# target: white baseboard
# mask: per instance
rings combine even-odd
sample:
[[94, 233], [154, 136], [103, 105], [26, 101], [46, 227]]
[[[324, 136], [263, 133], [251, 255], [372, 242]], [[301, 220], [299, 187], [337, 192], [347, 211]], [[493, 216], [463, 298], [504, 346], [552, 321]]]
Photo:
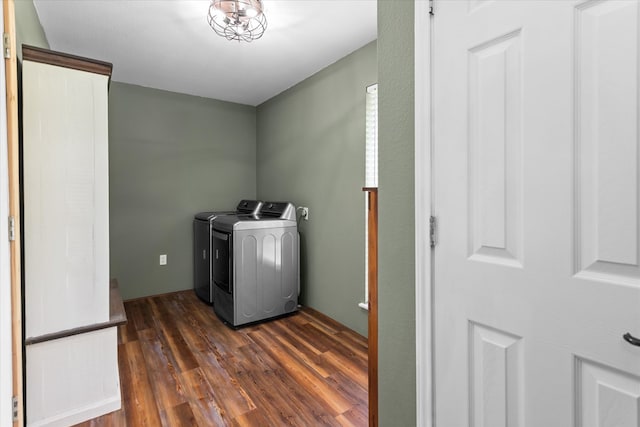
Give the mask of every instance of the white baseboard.
[[121, 396], [119, 392], [117, 395], [94, 404], [79, 408], [39, 420], [33, 423], [29, 422], [26, 424], [30, 427], [37, 427], [41, 426], [54, 427], [66, 427], [80, 423], [109, 413], [121, 409]]
[[27, 396], [26, 405], [28, 426], [70, 426], [121, 408], [121, 395], [118, 366], [117, 345], [117, 327], [99, 330], [26, 346], [27, 388]]

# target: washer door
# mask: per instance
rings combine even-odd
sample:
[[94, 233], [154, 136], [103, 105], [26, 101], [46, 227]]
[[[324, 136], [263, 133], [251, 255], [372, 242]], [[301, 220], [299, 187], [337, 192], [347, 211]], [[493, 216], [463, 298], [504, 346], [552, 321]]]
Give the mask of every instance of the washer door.
[[232, 262], [232, 238], [231, 233], [227, 233], [214, 230], [213, 235], [213, 247], [212, 251], [213, 275], [214, 284], [229, 293], [232, 293], [233, 285], [232, 281], [233, 277]]
[[194, 288], [197, 295], [202, 299], [210, 303], [212, 302], [211, 274], [210, 253], [210, 225], [209, 221], [194, 220], [193, 224], [194, 232]]

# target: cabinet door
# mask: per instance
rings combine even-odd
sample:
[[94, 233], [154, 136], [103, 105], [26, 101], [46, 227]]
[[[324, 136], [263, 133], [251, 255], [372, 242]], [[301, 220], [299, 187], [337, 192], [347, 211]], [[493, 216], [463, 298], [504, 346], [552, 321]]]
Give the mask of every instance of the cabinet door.
[[108, 131], [107, 76], [25, 60], [23, 64], [24, 157], [24, 217], [26, 338], [105, 321], [109, 319], [109, 246], [108, 189]]

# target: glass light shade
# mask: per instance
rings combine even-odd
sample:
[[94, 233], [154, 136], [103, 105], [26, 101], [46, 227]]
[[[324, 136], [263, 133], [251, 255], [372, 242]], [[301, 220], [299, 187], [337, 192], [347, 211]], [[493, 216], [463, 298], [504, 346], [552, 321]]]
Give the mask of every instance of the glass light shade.
[[266, 29], [267, 25], [266, 17], [263, 12], [263, 6], [260, 0], [212, 0], [209, 8], [208, 17], [209, 24], [217, 34], [229, 40], [247, 41], [248, 42], [262, 37]]

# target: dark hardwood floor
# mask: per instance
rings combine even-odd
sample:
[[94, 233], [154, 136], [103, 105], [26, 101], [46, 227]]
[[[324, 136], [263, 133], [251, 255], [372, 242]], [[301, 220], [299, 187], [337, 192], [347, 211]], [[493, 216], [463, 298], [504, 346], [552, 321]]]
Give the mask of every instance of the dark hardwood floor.
[[368, 426], [367, 387], [367, 340], [361, 336], [317, 312], [306, 308], [291, 316], [235, 330], [223, 325], [211, 308], [200, 301], [191, 290], [125, 302], [128, 324], [119, 327], [119, 365], [123, 406], [120, 410], [79, 425], [82, 426], [298, 426]]

